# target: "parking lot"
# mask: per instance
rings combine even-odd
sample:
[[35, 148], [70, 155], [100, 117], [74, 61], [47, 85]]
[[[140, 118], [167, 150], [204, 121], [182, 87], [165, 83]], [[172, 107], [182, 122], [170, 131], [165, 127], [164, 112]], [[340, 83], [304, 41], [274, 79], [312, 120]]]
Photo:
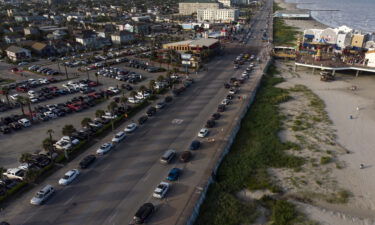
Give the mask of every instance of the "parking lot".
[[[27, 152], [32, 153], [42, 150], [42, 141], [48, 137], [47, 131], [51, 128], [54, 132], [52, 137], [57, 140], [62, 136], [62, 128], [68, 124], [72, 124], [77, 130], [81, 128], [81, 122], [85, 117], [94, 118], [95, 113], [98, 109], [107, 110], [107, 106], [113, 97], [110, 97], [101, 103], [78, 112], [68, 113], [64, 116], [59, 117], [45, 121], [38, 122], [28, 127], [17, 130], [11, 129], [11, 132], [7, 134], [0, 133], [0, 144], [2, 147], [0, 150], [0, 166], [6, 168], [10, 168], [18, 165], [21, 154]], [[96, 87], [91, 88], [96, 91], [106, 91], [109, 87], [116, 88], [118, 87], [121, 91], [120, 95], [129, 96], [130, 91], [126, 89], [121, 89], [122, 84], [131, 86], [134, 90], [138, 90], [140, 86], [148, 87], [150, 79], [156, 80], [161, 75], [166, 75], [161, 72], [155, 73], [151, 73], [143, 69], [126, 66], [129, 62], [124, 62], [111, 66], [133, 74], [138, 74], [142, 76], [142, 82], [129, 82], [129, 79], [122, 81], [113, 77], [100, 75], [96, 78], [95, 74], [100, 68], [89, 71], [89, 79], [95, 82], [98, 78], [100, 85]], [[65, 74], [55, 75], [42, 75], [38, 73], [34, 73], [29, 71], [22, 71], [22, 77], [19, 71], [15, 73], [9, 71], [15, 66], [1, 63], [0, 68], [2, 71], [0, 76], [9, 79], [13, 79], [18, 82], [30, 79], [54, 78], [59, 79], [66, 79]], [[76, 67], [66, 67], [70, 79], [57, 82], [30, 89], [37, 92], [43, 88], [50, 87], [55, 87], [62, 90], [67, 90], [66, 85], [68, 82], [72, 83], [88, 79], [87, 72], [79, 72]], [[39, 106], [43, 106], [62, 103], [66, 103], [69, 100], [86, 94], [78, 92], [55, 96], [53, 98], [34, 103], [32, 103], [31, 107], [33, 111]], [[22, 115], [21, 107], [0, 112], [0, 118], [9, 117], [13, 115]], [[12, 89], [10, 95], [18, 94], [20, 96], [26, 96], [30, 97], [27, 92], [23, 93]], [[59, 70], [56, 62], [49, 62], [48, 67], [55, 70]], [[41, 65], [41, 61], [30, 64], [26, 66]], [[28, 108], [26, 105], [24, 108], [25, 113], [28, 113]], [[1, 95], [2, 100], [6, 102], [4, 95]], [[64, 68], [60, 64], [60, 69]], [[11, 98], [10, 101], [15, 102]]]

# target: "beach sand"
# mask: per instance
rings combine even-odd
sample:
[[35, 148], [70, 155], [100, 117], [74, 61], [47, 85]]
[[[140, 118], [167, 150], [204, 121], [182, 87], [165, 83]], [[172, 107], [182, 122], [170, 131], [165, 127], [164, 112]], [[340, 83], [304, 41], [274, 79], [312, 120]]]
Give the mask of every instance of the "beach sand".
[[[324, 101], [326, 105], [325, 109], [333, 123], [332, 127], [335, 131], [336, 137], [335, 141], [338, 146], [346, 149], [347, 153], [336, 155], [336, 160], [343, 163], [343, 168], [331, 168], [330, 175], [334, 178], [337, 183], [337, 187], [350, 191], [352, 194], [347, 204], [330, 204], [323, 201], [319, 201], [312, 204], [308, 204], [297, 202], [297, 204], [310, 218], [323, 224], [336, 225], [366, 225], [375, 224], [375, 140], [374, 136], [375, 130], [375, 92], [373, 91], [375, 84], [375, 74], [365, 75], [361, 74], [356, 78], [354, 72], [345, 74], [337, 74], [337, 80], [330, 82], [324, 82], [320, 81], [319, 72], [312, 74], [312, 69], [298, 68], [296, 73], [291, 71], [294, 62], [288, 62], [280, 60], [276, 62], [277, 69], [287, 81], [280, 86], [291, 87], [297, 84], [304, 85], [314, 92], [318, 97]], [[286, 20], [287, 24], [298, 27], [302, 31], [307, 28], [324, 28], [328, 26], [312, 20]], [[286, 3], [281, 0], [275, 0], [282, 7], [288, 9], [295, 9], [295, 4]], [[359, 88], [355, 91], [350, 90], [354, 84]], [[364, 164], [366, 168], [360, 169], [360, 164]]]

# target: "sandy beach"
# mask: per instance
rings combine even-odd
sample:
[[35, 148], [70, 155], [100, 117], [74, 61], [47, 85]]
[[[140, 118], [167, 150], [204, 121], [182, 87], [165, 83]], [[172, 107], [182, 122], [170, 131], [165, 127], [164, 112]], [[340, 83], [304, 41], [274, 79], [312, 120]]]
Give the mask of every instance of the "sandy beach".
[[[338, 225], [366, 225], [375, 224], [375, 139], [372, 135], [375, 131], [375, 93], [372, 88], [375, 84], [375, 74], [361, 74], [356, 78], [354, 72], [345, 74], [337, 74], [336, 80], [331, 82], [321, 82], [318, 70], [314, 75], [311, 69], [299, 68], [294, 73], [293, 68], [294, 62], [278, 60], [275, 65], [287, 82], [278, 85], [283, 88], [290, 88], [296, 85], [304, 85], [325, 102], [325, 110], [332, 124], [326, 127], [335, 137], [330, 153], [334, 152], [333, 156], [336, 166], [323, 165], [318, 168], [310, 168], [315, 174], [310, 174], [307, 179], [320, 179], [317, 173], [327, 172], [329, 179], [326, 186], [321, 185], [327, 193], [336, 188], [351, 192], [348, 203], [336, 204], [318, 199], [311, 203], [303, 203], [299, 201], [295, 201], [301, 210], [313, 220], [317, 221], [321, 224]], [[286, 24], [297, 27], [302, 31], [307, 28], [324, 28], [328, 26], [312, 20], [286, 20]], [[292, 114], [304, 107], [302, 102], [298, 100], [298, 95], [294, 95], [292, 102], [281, 106], [282, 111], [288, 115]], [[299, 192], [290, 186], [290, 182], [282, 181], [285, 177], [292, 176], [299, 177], [297, 173], [274, 170], [274, 174], [292, 194]], [[289, 141], [296, 141], [288, 130], [280, 135], [282, 139]], [[295, 5], [276, 0], [279, 5], [286, 9], [296, 9]], [[307, 156], [311, 158], [323, 155], [322, 151], [310, 152]], [[318, 145], [324, 152], [329, 145]], [[357, 86], [357, 91], [350, 90], [353, 85]], [[363, 169], [359, 168], [361, 164], [365, 165]], [[325, 192], [320, 190], [318, 185], [316, 191]], [[296, 153], [301, 155], [307, 152], [302, 153]]]

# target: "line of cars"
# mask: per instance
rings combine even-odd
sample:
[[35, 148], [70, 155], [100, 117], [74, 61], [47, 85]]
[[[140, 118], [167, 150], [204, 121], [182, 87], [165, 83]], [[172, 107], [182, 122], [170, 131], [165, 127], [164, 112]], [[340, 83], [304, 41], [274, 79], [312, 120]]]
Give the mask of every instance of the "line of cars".
[[39, 65], [33, 65], [29, 67], [28, 66], [28, 70], [34, 72], [40, 73], [46, 75], [59, 75], [60, 73], [60, 72], [55, 70], [48, 67], [44, 67]]
[[143, 77], [141, 74], [137, 74], [137, 73], [122, 69], [115, 67], [104, 67], [96, 72], [97, 75], [100, 75], [106, 77], [115, 79], [121, 81], [127, 82], [133, 84], [137, 83], [142, 81]]

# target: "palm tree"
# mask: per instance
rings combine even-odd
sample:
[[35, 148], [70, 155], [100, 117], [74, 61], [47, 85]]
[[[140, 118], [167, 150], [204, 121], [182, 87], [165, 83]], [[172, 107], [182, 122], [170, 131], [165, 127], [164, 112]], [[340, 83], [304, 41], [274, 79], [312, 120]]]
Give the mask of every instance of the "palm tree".
[[148, 87], [149, 85], [149, 89], [151, 89], [153, 93], [155, 89], [155, 80], [150, 80], [149, 83]]
[[99, 86], [99, 77], [98, 79], [99, 75], [96, 73], [95, 72], [96, 81]]
[[23, 115], [25, 115], [24, 106], [24, 97], [22, 96], [18, 96], [16, 99], [16, 101], [19, 105], [20, 103], [22, 114]]
[[75, 131], [76, 133], [76, 130], [73, 125], [69, 124], [70, 125], [65, 125], [62, 130], [62, 134], [66, 136], [71, 136]]
[[7, 170], [3, 167], [0, 167], [0, 179], [2, 180], [4, 177], [3, 173], [7, 172], [5, 171]]
[[33, 118], [33, 113], [31, 107], [31, 101], [29, 97], [25, 97], [24, 100], [25, 105], [27, 105], [29, 113], [30, 119], [31, 121]]
[[8, 106], [10, 103], [9, 97], [10, 91], [9, 87], [5, 86], [3, 87], [2, 88], [2, 92], [1, 90], [2, 94], [3, 95], [4, 95], [7, 101]]
[[22, 153], [22, 154], [19, 160], [20, 163], [29, 163], [32, 159], [32, 155], [29, 153]]
[[144, 92], [148, 89], [143, 85], [139, 87], [139, 90], [142, 94], [143, 96]]
[[123, 105], [124, 106], [125, 106], [128, 100], [128, 98], [126, 96], [122, 96], [120, 99], [120, 101]]
[[131, 91], [129, 95], [131, 96], [129, 97], [135, 98], [135, 97], [137, 94], [137, 92], [133, 90], [134, 91]]
[[49, 152], [51, 160], [52, 160], [52, 155], [54, 148], [53, 150], [53, 145], [55, 142], [52, 137], [52, 134], [55, 132], [51, 129], [48, 129], [46, 133], [49, 135], [49, 138], [46, 138], [43, 142], [43, 148], [47, 151]]
[[91, 118], [86, 117], [84, 118], [83, 119], [81, 122], [82, 127], [87, 127], [90, 122], [92, 122]]
[[108, 109], [111, 113], [112, 118], [111, 116], [112, 131], [114, 131], [114, 122], [113, 118], [115, 109], [118, 107], [117, 103], [113, 101], [107, 106]]
[[99, 110], [101, 109], [97, 110], [95, 113], [95, 115], [97, 118], [101, 118], [105, 113], [104, 110]]
[[[162, 75], [161, 75], [157, 77], [157, 81], [160, 82], [164, 81], [165, 79], [166, 78]], [[169, 72], [170, 72], [170, 71], [169, 70]]]
[[39, 175], [39, 174], [38, 170], [34, 169], [30, 169], [26, 171], [25, 177], [25, 181], [29, 183], [31, 183], [35, 182]]

